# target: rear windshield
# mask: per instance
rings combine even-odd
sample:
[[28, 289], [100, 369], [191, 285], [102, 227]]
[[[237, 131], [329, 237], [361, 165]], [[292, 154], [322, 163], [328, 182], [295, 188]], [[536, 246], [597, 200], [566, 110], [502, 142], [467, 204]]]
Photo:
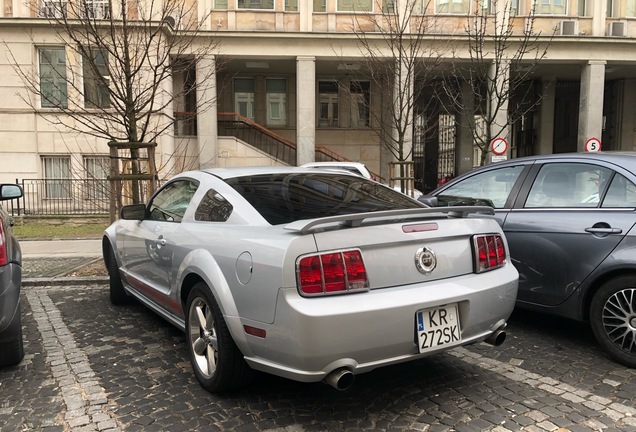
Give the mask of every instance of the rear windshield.
[[345, 174], [328, 173], [286, 173], [258, 175], [228, 179], [227, 183], [240, 193], [270, 224], [285, 224], [298, 220], [376, 211], [425, 207], [424, 205], [400, 193], [373, 181]]

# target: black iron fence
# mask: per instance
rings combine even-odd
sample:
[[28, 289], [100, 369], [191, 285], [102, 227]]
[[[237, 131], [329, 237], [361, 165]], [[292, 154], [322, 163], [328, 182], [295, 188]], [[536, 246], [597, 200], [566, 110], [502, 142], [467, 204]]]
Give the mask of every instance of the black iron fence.
[[22, 198], [8, 202], [7, 207], [13, 216], [27, 215], [72, 215], [109, 214], [109, 204], [110, 182], [106, 179], [22, 179], [15, 182], [23, 187], [24, 194]]

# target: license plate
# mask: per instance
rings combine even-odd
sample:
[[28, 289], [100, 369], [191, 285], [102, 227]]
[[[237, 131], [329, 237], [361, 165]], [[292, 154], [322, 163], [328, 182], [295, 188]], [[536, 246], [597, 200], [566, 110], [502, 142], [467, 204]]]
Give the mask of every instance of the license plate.
[[457, 304], [451, 304], [445, 306], [417, 311], [416, 320], [416, 327], [418, 338], [419, 351], [424, 352], [432, 348], [461, 341], [461, 335]]

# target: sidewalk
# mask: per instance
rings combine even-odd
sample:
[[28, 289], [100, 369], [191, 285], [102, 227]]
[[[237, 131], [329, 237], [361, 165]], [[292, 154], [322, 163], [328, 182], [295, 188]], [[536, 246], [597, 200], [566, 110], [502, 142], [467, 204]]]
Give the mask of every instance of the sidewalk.
[[23, 256], [22, 269], [23, 276], [22, 281], [22, 286], [69, 285], [75, 285], [101, 283], [106, 283], [109, 278], [101, 276], [90, 276], [68, 277], [66, 275], [101, 258], [101, 239], [71, 239], [49, 240], [31, 240], [21, 239], [20, 244]]
[[28, 258], [35, 258], [54, 257], [58, 258], [67, 257], [101, 257], [102, 253], [101, 248], [101, 239], [66, 239], [54, 240], [20, 240], [20, 244], [22, 251], [23, 257]]

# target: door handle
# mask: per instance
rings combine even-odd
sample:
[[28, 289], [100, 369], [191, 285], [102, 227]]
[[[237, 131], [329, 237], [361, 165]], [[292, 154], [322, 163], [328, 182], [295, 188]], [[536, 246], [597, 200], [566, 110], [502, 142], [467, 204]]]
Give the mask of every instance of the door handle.
[[606, 235], [615, 234], [620, 234], [622, 233], [622, 229], [618, 228], [598, 228], [593, 227], [589, 228], [586, 228], [585, 231], [592, 234], [602, 234]]

